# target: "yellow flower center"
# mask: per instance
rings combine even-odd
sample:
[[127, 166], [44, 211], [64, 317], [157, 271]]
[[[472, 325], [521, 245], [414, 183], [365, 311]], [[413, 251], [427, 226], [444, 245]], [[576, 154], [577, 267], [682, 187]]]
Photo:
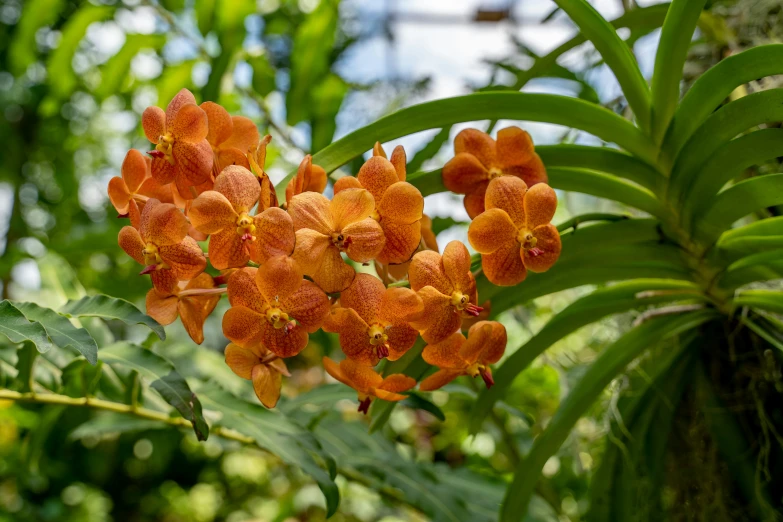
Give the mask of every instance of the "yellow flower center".
[[289, 316], [278, 307], [270, 307], [266, 312], [266, 318], [269, 323], [273, 325], [274, 328], [278, 329], [286, 327], [290, 321]]
[[468, 306], [469, 302], [469, 296], [458, 291], [454, 291], [451, 296], [451, 300], [450, 301], [452, 305], [459, 311], [463, 310]]
[[347, 251], [350, 246], [352, 241], [350, 237], [338, 232], [331, 233], [331, 238], [332, 244], [342, 251]]
[[154, 265], [158, 265], [162, 263], [162, 260], [160, 256], [158, 251], [158, 247], [153, 243], [146, 243], [142, 251], [143, 256], [145, 265], [149, 266]]
[[164, 154], [165, 159], [171, 164], [174, 165], [174, 159], [172, 154], [172, 150], [173, 146], [175, 140], [170, 132], [167, 132], [166, 134], [159, 136], [159, 142], [154, 149]]
[[370, 340], [370, 344], [374, 346], [385, 344], [388, 340], [388, 336], [385, 332], [384, 327], [378, 324], [374, 324], [368, 329], [368, 333]]
[[526, 254], [534, 258], [539, 256], [544, 253], [537, 245], [538, 240], [530, 231], [522, 229], [519, 233], [517, 239], [521, 245], [521, 247]]
[[236, 222], [237, 227], [236, 232], [243, 240], [247, 240], [254, 241], [256, 237], [252, 234], [254, 234], [256, 230], [253, 219], [246, 212], [242, 212]]
[[499, 168], [495, 167], [491, 167], [488, 172], [488, 176], [490, 180], [503, 176], [503, 173]]

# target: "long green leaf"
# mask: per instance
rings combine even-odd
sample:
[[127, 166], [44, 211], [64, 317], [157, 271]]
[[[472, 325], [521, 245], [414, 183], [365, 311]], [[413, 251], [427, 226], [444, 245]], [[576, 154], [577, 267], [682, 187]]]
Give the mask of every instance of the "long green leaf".
[[[488, 92], [438, 100], [405, 108], [351, 133], [314, 155], [313, 162], [330, 172], [370, 149], [376, 141], [384, 142], [427, 129], [438, 128], [457, 123], [489, 119], [505, 119], [554, 123], [585, 131], [611, 143], [615, 143], [645, 161], [652, 162], [657, 154], [656, 149], [648, 138], [633, 124], [605, 108], [577, 99], [554, 95], [510, 92]], [[291, 172], [278, 186], [278, 195], [282, 197]]]
[[783, 314], [783, 294], [778, 290], [773, 290], [757, 289], [755, 290], [746, 290], [741, 292], [733, 301], [735, 306], [742, 307], [746, 306], [766, 310], [774, 313]]
[[666, 135], [663, 146], [665, 157], [674, 159], [688, 140], [722, 102], [738, 87], [748, 82], [783, 73], [783, 43], [755, 47], [723, 59], [699, 77], [685, 95], [676, 112]]
[[178, 410], [181, 415], [192, 423], [195, 434], [199, 440], [206, 440], [209, 434], [209, 427], [204, 419], [201, 404], [197, 396], [193, 393], [185, 380], [175, 369], [171, 362], [159, 355], [147, 349], [124, 342], [120, 342], [100, 350], [100, 359], [106, 363], [112, 365], [117, 364], [136, 371], [150, 382], [150, 387], [156, 391], [170, 404]]
[[581, 168], [551, 167], [547, 169], [549, 183], [553, 188], [587, 194], [602, 198], [620, 202], [658, 217], [662, 216], [664, 212], [659, 202], [652, 193], [637, 185], [620, 179], [614, 176]]
[[738, 249], [744, 249], [746, 245], [742, 243], [745, 239], [756, 238], [760, 240], [766, 238], [774, 238], [783, 236], [783, 215], [753, 222], [744, 226], [729, 230], [722, 234], [717, 244], [718, 248], [727, 250]]
[[771, 89], [748, 95], [724, 106], [712, 114], [698, 129], [680, 151], [672, 171], [670, 182], [670, 197], [673, 199], [679, 196], [683, 190], [711, 158], [717, 154], [727, 143], [738, 135], [760, 124], [775, 122], [783, 120], [783, 89]]
[[629, 47], [624, 43], [610, 23], [605, 20], [586, 0], [554, 0], [557, 4], [575, 22], [582, 32], [593, 44], [615, 75], [622, 88], [624, 94], [640, 125], [644, 129], [650, 129], [651, 104], [649, 88]]
[[672, 0], [664, 23], [658, 48], [656, 54], [655, 66], [652, 81], [652, 135], [657, 144], [661, 142], [677, 106], [680, 96], [680, 83], [685, 62], [693, 33], [702, 10], [707, 0]]
[[122, 299], [99, 294], [92, 296], [86, 296], [78, 300], [70, 300], [60, 309], [59, 313], [67, 317], [97, 317], [112, 320], [119, 320], [129, 325], [140, 324], [146, 326], [156, 334], [161, 340], [165, 340], [165, 332], [162, 326], [156, 321], [143, 313], [131, 303]]
[[720, 193], [715, 199], [713, 204], [704, 214], [702, 218], [696, 220], [696, 228], [702, 237], [706, 237], [707, 241], [712, 241], [739, 219], [760, 209], [783, 204], [783, 174], [772, 174], [752, 178], [742, 181]]
[[651, 305], [682, 300], [701, 299], [695, 284], [685, 281], [658, 279], [636, 279], [596, 290], [592, 293], [575, 301], [551, 319], [538, 333], [517, 349], [511, 355], [494, 373], [495, 386], [482, 391], [474, 404], [470, 417], [470, 432], [475, 433], [479, 431], [484, 420], [496, 402], [504, 397], [516, 377], [530, 365], [538, 356], [555, 343], [581, 328], [608, 316]]
[[565, 398], [544, 431], [535, 441], [523, 464], [518, 468], [508, 489], [501, 510], [500, 522], [517, 522], [520, 514], [525, 512], [544, 465], [549, 458], [555, 453], [565, 440], [576, 422], [593, 403], [609, 383], [632, 361], [651, 345], [695, 328], [715, 316], [715, 312], [706, 310], [679, 315], [663, 316], [652, 319], [627, 333], [604, 351], [589, 367], [582, 377]]
[[742, 286], [755, 282], [764, 281], [768, 281], [783, 278], [783, 261], [776, 252], [774, 257], [771, 260], [768, 256], [761, 259], [753, 258], [750, 260], [751, 264], [746, 261], [744, 266], [736, 267], [721, 274], [718, 280], [718, 286], [727, 293], [731, 292]]
[[[98, 98], [103, 99], [120, 91], [129, 72], [132, 59], [141, 51], [145, 49], [160, 49], [165, 42], [165, 36], [157, 34], [131, 34], [126, 36], [126, 41], [122, 48], [107, 61], [101, 69], [101, 83], [94, 92]], [[168, 103], [168, 100], [161, 100], [162, 104]]]
[[52, 348], [53, 344], [46, 329], [40, 323], [33, 321], [29, 321], [21, 311], [11, 302], [7, 300], [3, 300], [0, 304], [0, 332], [7, 337], [13, 343], [21, 343], [27, 341], [33, 342], [39, 352], [44, 353], [48, 351]]
[[16, 25], [13, 37], [6, 41], [11, 72], [18, 76], [25, 72], [28, 66], [35, 62], [37, 55], [36, 33], [41, 28], [54, 23], [66, 6], [66, 2], [62, 0], [30, 0], [21, 4], [23, 8], [20, 19]]
[[23, 313], [28, 320], [40, 323], [44, 328], [54, 344], [62, 348], [72, 347], [84, 356], [90, 364], [95, 365], [97, 361], [97, 353], [98, 347], [94, 339], [86, 329], [74, 326], [69, 319], [50, 309], [39, 306], [33, 303], [15, 303], [16, 308]]
[[444, 127], [427, 142], [420, 150], [415, 153], [413, 157], [408, 160], [407, 165], [408, 172], [414, 172], [419, 171], [424, 163], [434, 157], [448, 141], [450, 136], [451, 127]]

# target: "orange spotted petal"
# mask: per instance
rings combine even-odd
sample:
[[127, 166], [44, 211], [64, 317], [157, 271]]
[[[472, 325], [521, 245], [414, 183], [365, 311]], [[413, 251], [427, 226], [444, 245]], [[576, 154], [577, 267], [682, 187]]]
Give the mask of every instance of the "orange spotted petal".
[[441, 369], [421, 381], [419, 388], [422, 391], [433, 391], [439, 389], [453, 381], [456, 378], [464, 374], [462, 370]]
[[269, 324], [264, 316], [250, 309], [243, 306], [235, 306], [228, 309], [223, 317], [222, 324], [223, 333], [229, 340], [242, 346], [246, 346], [254, 342], [259, 342], [261, 335], [261, 329], [264, 324]]
[[411, 287], [414, 291], [418, 291], [427, 286], [433, 287], [443, 294], [450, 295], [454, 289], [452, 284], [447, 277], [444, 269], [441, 255], [434, 251], [426, 250], [415, 254], [411, 262], [408, 275]]
[[378, 156], [373, 156], [366, 161], [360, 169], [357, 178], [363, 187], [369, 191], [376, 201], [380, 201], [387, 188], [399, 180], [397, 172], [393, 164], [384, 157]]
[[424, 200], [419, 190], [409, 183], [405, 182], [398, 182], [391, 185], [385, 192], [379, 202], [377, 208], [378, 212], [383, 220], [388, 220], [402, 224], [408, 224], [421, 220], [423, 214]]
[[475, 129], [469, 128], [461, 131], [455, 138], [454, 142], [455, 154], [468, 153], [476, 157], [485, 167], [489, 168], [496, 165], [497, 161], [496, 142], [486, 133]]
[[426, 363], [442, 368], [453, 369], [465, 368], [466, 363], [460, 355], [460, 351], [466, 341], [465, 336], [459, 332], [455, 332], [439, 342], [430, 344], [425, 347], [422, 353], [422, 357]]
[[319, 165], [313, 164], [308, 183], [304, 186], [303, 190], [321, 193], [325, 190], [328, 182], [327, 175], [325, 169]]
[[438, 252], [439, 250], [437, 242], [437, 237], [433, 232], [432, 227], [433, 223], [431, 218], [424, 213], [421, 222], [422, 225], [421, 228], [422, 237], [427, 248], [434, 251]]
[[231, 275], [228, 281], [227, 290], [229, 301], [232, 307], [243, 307], [248, 308], [260, 314], [265, 312], [268, 306], [256, 283], [257, 268], [247, 267], [236, 271]]
[[550, 224], [538, 226], [533, 231], [533, 235], [537, 241], [536, 243], [537, 255], [532, 255], [532, 249], [524, 252], [524, 263], [527, 268], [534, 272], [544, 272], [551, 268], [560, 256], [562, 246], [559, 234], [556, 227]]
[[251, 379], [253, 367], [260, 364], [260, 359], [259, 355], [251, 349], [242, 347], [234, 343], [229, 343], [225, 349], [225, 362], [234, 373], [241, 378], [249, 380]]
[[347, 226], [358, 221], [365, 219], [371, 216], [375, 208], [375, 200], [369, 191], [362, 189], [346, 189], [336, 194], [330, 203], [330, 212], [333, 219], [334, 226], [333, 230], [338, 231], [342, 230]]
[[137, 194], [156, 199], [164, 203], [174, 203], [173, 193], [171, 185], [160, 185], [154, 178], [150, 177], [145, 179], [136, 192]]
[[288, 213], [277, 207], [270, 207], [254, 217], [254, 224], [256, 228], [254, 235], [256, 239], [248, 244], [251, 259], [256, 263], [263, 264], [271, 257], [292, 255], [295, 245], [295, 234], [291, 217]]
[[393, 392], [403, 392], [412, 389], [416, 384], [416, 380], [404, 374], [391, 374], [384, 378], [381, 385], [376, 388], [386, 391]]
[[384, 247], [385, 241], [383, 230], [376, 220], [371, 218], [367, 218], [362, 220], [353, 222], [342, 228], [342, 232], [345, 237], [350, 239], [350, 244], [347, 248], [346, 252], [349, 258], [356, 262], [365, 263], [370, 261], [377, 257]]
[[235, 227], [238, 216], [230, 202], [224, 195], [216, 191], [206, 191], [193, 200], [188, 215], [191, 223], [197, 230], [206, 234], [214, 234], [228, 228], [229, 230], [236, 235]]
[[379, 316], [380, 309], [386, 293], [386, 288], [381, 280], [374, 276], [364, 273], [358, 273], [348, 288], [340, 294], [340, 305], [345, 308], [350, 308], [356, 311], [359, 316], [368, 324], [374, 323]]
[[334, 194], [336, 194], [343, 190], [351, 188], [363, 188], [361, 184], [358, 179], [352, 176], [343, 176], [337, 180], [334, 184], [333, 188]]
[[223, 145], [218, 152], [215, 161], [218, 171], [221, 171], [225, 168], [232, 165], [240, 166], [249, 170], [250, 168], [250, 163], [248, 162], [247, 155], [243, 153], [238, 149], [234, 147], [227, 148]]
[[[459, 349], [459, 356], [469, 365], [476, 363], [481, 361], [484, 350], [493, 355], [497, 355], [498, 347], [492, 344], [499, 344], [498, 334], [493, 335], [493, 322], [487, 321], [482, 321], [477, 323], [470, 329], [467, 340], [463, 343]], [[502, 332], [503, 344], [497, 359], [501, 357], [505, 346], [505, 330], [503, 327]]]
[[148, 200], [141, 215], [140, 232], [145, 241], [151, 242], [159, 247], [179, 243], [187, 234], [189, 226], [187, 219], [184, 215], [174, 204], [162, 203], [156, 200]]
[[210, 261], [213, 267], [219, 270], [224, 270], [228, 268], [237, 268], [245, 266], [250, 258], [249, 241], [243, 240], [234, 227], [228, 227], [220, 231], [211, 235], [208, 248]]
[[475, 219], [478, 216], [485, 211], [485, 203], [486, 185], [479, 188], [476, 192], [472, 192], [466, 195], [463, 201], [463, 205], [471, 220]]
[[497, 145], [498, 165], [505, 174], [513, 175], [522, 179], [530, 186], [540, 182], [547, 182], [547, 177], [545, 168], [539, 156], [535, 153], [532, 139], [527, 132], [517, 127], [508, 127], [497, 132]]
[[340, 365], [325, 355], [322, 359], [322, 363], [327, 373], [335, 379], [344, 384], [352, 387], [352, 384], [342, 372]]
[[193, 238], [186, 236], [180, 243], [173, 245], [159, 246], [159, 253], [162, 260], [171, 267], [172, 271], [179, 280], [189, 280], [200, 274], [206, 268], [206, 259], [199, 245]]
[[393, 325], [386, 330], [388, 341], [389, 354], [386, 359], [394, 361], [402, 357], [415, 343], [420, 333], [415, 329], [406, 325]]
[[178, 114], [181, 108], [186, 105], [196, 105], [196, 100], [193, 94], [187, 89], [183, 88], [171, 100], [166, 109], [166, 126], [170, 129], [173, 125], [173, 120]]
[[129, 192], [136, 193], [143, 182], [148, 175], [148, 165], [147, 160], [141, 152], [135, 149], [131, 149], [126, 155], [121, 168], [122, 179], [124, 180]]
[[231, 135], [233, 131], [233, 125], [231, 117], [227, 110], [218, 104], [210, 101], [200, 104], [201, 109], [205, 112], [208, 120], [208, 133], [206, 138], [213, 147], [217, 147], [228, 139]]
[[394, 167], [397, 173], [399, 181], [406, 181], [406, 167], [407, 159], [405, 151], [402, 145], [399, 145], [395, 147], [389, 160]]
[[386, 401], [395, 402], [403, 400], [408, 396], [400, 394], [386, 391], [380, 388], [376, 388], [376, 389], [372, 391], [372, 395], [376, 396], [378, 398]]
[[297, 262], [305, 274], [311, 276], [320, 270], [327, 249], [334, 248], [329, 237], [311, 229], [305, 228], [295, 232], [295, 247], [292, 256]]
[[143, 265], [144, 263], [144, 257], [141, 251], [145, 248], [145, 244], [137, 230], [131, 226], [125, 226], [120, 231], [118, 237], [118, 244], [127, 254], [139, 263]]
[[260, 326], [261, 331], [260, 336], [261, 341], [268, 349], [279, 357], [284, 358], [292, 357], [299, 354], [307, 345], [309, 337], [307, 332], [299, 323], [291, 328], [284, 327], [276, 328], [265, 319]]
[[153, 158], [151, 164], [151, 176], [161, 185], [166, 185], [173, 182], [177, 173], [177, 168], [166, 159], [164, 158]]
[[208, 123], [207, 116], [204, 110], [194, 104], [185, 104], [179, 110], [171, 128], [167, 129], [177, 141], [194, 142], [205, 140], [208, 134]]
[[281, 373], [270, 367], [263, 364], [259, 364], [252, 369], [251, 379], [253, 384], [254, 392], [261, 403], [268, 408], [274, 408], [279, 400], [282, 383], [282, 377]]
[[179, 281], [173, 270], [167, 269], [158, 269], [149, 274], [155, 290], [161, 295], [168, 295], [175, 292]]
[[504, 354], [508, 339], [506, 329], [501, 323], [494, 321], [480, 321], [471, 327], [468, 336], [469, 340], [474, 330], [483, 329], [484, 324], [489, 324], [491, 328], [491, 332], [488, 340], [482, 350], [479, 361], [484, 364], [494, 364], [498, 362]]
[[495, 251], [491, 253], [482, 255], [482, 269], [488, 280], [494, 284], [500, 286], [513, 286], [522, 282], [526, 278], [527, 270], [523, 263], [519, 243], [515, 241], [516, 242], [508, 243]]
[[289, 203], [288, 211], [293, 220], [295, 230], [306, 229], [311, 229], [329, 237], [335, 229], [331, 211], [330, 202], [326, 197], [319, 193], [311, 192], [304, 192], [293, 197]]
[[451, 304], [449, 295], [444, 295], [434, 288], [427, 286], [417, 292], [423, 303], [423, 311], [420, 320], [413, 322], [412, 325], [421, 331], [423, 339], [429, 343], [437, 343], [460, 329], [462, 318]]
[[347, 357], [367, 366], [374, 366], [379, 360], [375, 348], [370, 342], [368, 330], [370, 326], [351, 308], [338, 307], [331, 310], [323, 325], [324, 331], [332, 333], [338, 333], [339, 342], [342, 350]]
[[321, 327], [330, 310], [330, 303], [325, 293], [314, 282], [303, 280], [301, 286], [292, 294], [284, 300], [281, 303], [285, 311], [292, 317], [309, 333], [313, 333]]
[[[213, 163], [213, 154], [210, 144], [204, 139], [192, 142], [176, 141], [172, 147], [172, 152], [175, 162], [178, 174], [185, 178], [194, 186], [199, 185], [208, 180], [212, 171]], [[188, 196], [184, 192], [182, 196]]]
[[232, 165], [225, 168], [215, 179], [214, 190], [223, 194], [234, 207], [238, 213], [249, 212], [257, 202], [260, 194], [260, 187], [256, 177], [248, 170], [243, 167]]
[[[410, 289], [406, 288], [389, 288], [383, 292], [376, 317], [387, 324], [402, 324], [414, 321], [419, 320], [423, 310], [423, 302], [417, 293]], [[344, 293], [341, 297], [341, 304], [343, 301]]]
[[274, 300], [284, 301], [295, 292], [301, 286], [303, 279], [303, 274], [301, 268], [291, 257], [279, 256], [270, 259], [257, 270], [255, 280], [258, 287], [267, 302], [271, 304]]
[[442, 178], [445, 187], [452, 192], [460, 194], [469, 194], [480, 191], [485, 186], [488, 181], [489, 174], [487, 168], [473, 155], [466, 153], [459, 153], [445, 164], [442, 170]]
[[219, 300], [219, 296], [215, 296], [193, 297], [189, 296], [180, 299], [178, 305], [180, 318], [183, 325], [191, 339], [197, 344], [202, 344], [204, 340], [203, 326], [206, 319], [214, 309]]
[[455, 240], [448, 243], [445, 248], [442, 255], [442, 261], [445, 273], [455, 290], [464, 292], [472, 287], [471, 260], [470, 254], [463, 243]]
[[241, 116], [232, 116], [232, 124], [233, 131], [231, 135], [223, 144], [223, 148], [235, 148], [245, 153], [255, 148], [259, 142], [260, 136], [258, 129], [253, 121], [248, 118]]
[[131, 195], [123, 179], [115, 176], [116, 177], [111, 178], [108, 185], [108, 195], [111, 202], [114, 207], [119, 214], [127, 214]]
[[343, 373], [349, 381], [353, 383], [352, 387], [360, 391], [366, 392], [374, 388], [378, 388], [383, 383], [383, 378], [371, 367], [359, 364], [356, 360], [346, 359], [340, 362], [340, 367]]
[[168, 325], [174, 322], [177, 318], [179, 314], [177, 305], [178, 299], [175, 295], [162, 296], [153, 288], [148, 291], [145, 301], [147, 314], [159, 323], [163, 325]]
[[142, 125], [145, 135], [150, 142], [157, 144], [161, 136], [165, 134], [166, 130], [166, 113], [159, 107], [152, 106], [146, 108], [142, 115]]
[[385, 220], [380, 222], [385, 240], [383, 249], [376, 257], [377, 261], [386, 264], [390, 263], [395, 265], [409, 261], [419, 246], [421, 241], [421, 222], [417, 221], [410, 224], [399, 224]]
[[498, 208], [494, 208], [486, 211], [475, 218], [471, 223], [468, 230], [468, 238], [471, 245], [478, 252], [484, 254], [489, 254], [503, 247], [512, 243], [516, 244], [518, 230], [506, 212]]
[[528, 190], [524, 197], [524, 206], [526, 217], [526, 229], [533, 229], [539, 226], [549, 224], [554, 216], [557, 206], [557, 196], [554, 190], [548, 185], [544, 183], [539, 183]]
[[137, 202], [133, 199], [129, 200], [128, 209], [129, 218], [132, 226], [137, 229], [140, 227], [141, 217], [141, 211]]
[[525, 227], [525, 212], [524, 197], [527, 191], [527, 186], [521, 179], [511, 176], [502, 176], [492, 180], [488, 185], [485, 197], [485, 206], [487, 210], [497, 208], [504, 210], [509, 216], [513, 223], [519, 227]]
[[341, 292], [349, 286], [355, 277], [355, 271], [353, 267], [345, 262], [336, 247], [330, 245], [325, 251], [321, 259], [320, 268], [315, 272], [310, 274], [315, 283], [326, 293], [332, 293]]
[[384, 158], [385, 160], [387, 157], [386, 153], [380, 142], [376, 142], [373, 147], [373, 151], [372, 156], [375, 157], [375, 156]]

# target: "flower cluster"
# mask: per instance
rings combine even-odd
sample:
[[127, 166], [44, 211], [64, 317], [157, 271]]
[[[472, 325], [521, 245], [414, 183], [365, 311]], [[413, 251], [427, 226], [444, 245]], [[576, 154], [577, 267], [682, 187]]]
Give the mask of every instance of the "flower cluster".
[[[180, 319], [194, 342], [203, 343], [203, 325], [224, 293], [231, 304], [222, 319], [223, 334], [231, 341], [225, 350], [226, 363], [238, 376], [250, 380], [262, 404], [273, 408], [279, 399], [283, 376], [290, 376], [284, 360], [306, 349], [310, 335], [320, 329], [337, 334], [345, 357], [340, 363], [324, 357], [325, 372], [358, 391], [361, 412], [367, 412], [372, 398], [399, 402], [418, 382], [402, 374], [381, 376], [375, 368], [381, 360], [399, 360], [421, 337], [426, 344], [422, 358], [439, 369], [421, 381], [420, 390], [435, 390], [461, 375], [481, 376], [488, 387], [493, 384], [490, 366], [501, 358], [506, 346], [506, 329], [498, 322], [482, 320], [470, 254], [464, 244], [453, 240], [440, 254], [420, 191], [406, 181], [406, 155], [400, 146], [388, 157], [379, 143], [356, 175], [336, 179], [331, 200], [322, 194], [328, 185], [327, 172], [306, 156], [285, 189], [285, 202], [280, 205], [264, 166], [269, 136], [261, 137], [252, 122], [209, 101], [198, 106], [192, 94], [183, 88], [165, 109], [148, 107], [142, 119], [145, 134], [155, 148], [146, 156], [133, 149], [127, 155], [120, 176], [109, 181], [108, 194], [119, 215], [131, 221], [120, 231], [118, 243], [153, 280], [146, 301], [148, 314], [164, 325]], [[475, 130], [460, 132], [456, 142], [457, 156], [444, 167], [444, 181], [450, 189], [466, 194], [466, 206], [474, 219], [469, 230], [470, 242], [482, 255], [483, 272], [495, 284], [515, 284], [525, 278], [526, 270], [543, 271], [553, 264], [560, 252], [559, 235], [549, 222], [556, 206], [555, 192], [545, 184], [545, 171], [526, 132], [512, 128], [500, 131], [497, 142]]]

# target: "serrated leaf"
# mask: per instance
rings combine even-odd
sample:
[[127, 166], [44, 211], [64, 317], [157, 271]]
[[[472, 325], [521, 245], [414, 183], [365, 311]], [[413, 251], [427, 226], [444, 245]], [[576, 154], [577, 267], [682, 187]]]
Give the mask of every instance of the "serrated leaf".
[[76, 350], [84, 356], [90, 364], [95, 365], [97, 361], [97, 353], [98, 347], [95, 341], [86, 329], [74, 326], [69, 319], [48, 308], [42, 307], [30, 302], [16, 303], [16, 308], [21, 311], [28, 320], [40, 323], [45, 329], [49, 337], [55, 345], [63, 348], [70, 347]]
[[206, 440], [209, 434], [209, 427], [204, 419], [201, 404], [197, 396], [193, 393], [185, 380], [175, 369], [171, 362], [159, 355], [149, 350], [127, 343], [121, 342], [102, 349], [99, 354], [101, 360], [108, 364], [118, 364], [136, 371], [143, 377], [149, 381], [150, 387], [156, 391], [186, 419], [192, 423], [195, 434], [199, 440]]
[[59, 314], [69, 317], [98, 317], [103, 319], [118, 320], [128, 325], [140, 324], [147, 327], [157, 334], [162, 341], [166, 339], [164, 328], [159, 323], [139, 310], [134, 304], [122, 299], [99, 294], [91, 296], [86, 296], [78, 300], [70, 300], [59, 310]]
[[37, 322], [28, 320], [22, 312], [11, 301], [5, 300], [0, 303], [0, 332], [7, 337], [12, 343], [21, 343], [27, 341], [33, 343], [39, 352], [44, 353], [48, 351], [54, 346], [44, 326]]

